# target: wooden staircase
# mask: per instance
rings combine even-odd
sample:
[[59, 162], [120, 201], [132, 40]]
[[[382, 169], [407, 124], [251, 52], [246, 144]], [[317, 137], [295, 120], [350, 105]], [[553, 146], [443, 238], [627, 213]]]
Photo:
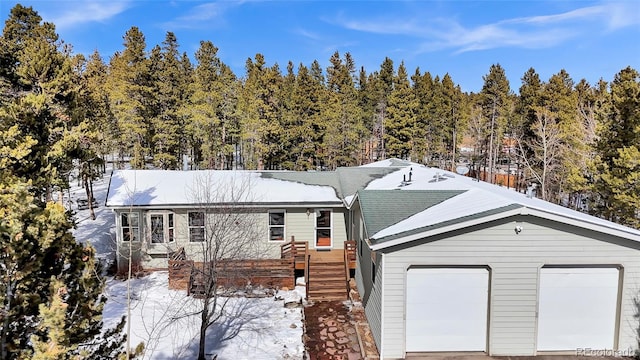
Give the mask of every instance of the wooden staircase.
[[193, 297], [198, 299], [202, 299], [206, 297], [207, 293], [205, 285], [205, 275], [201, 272], [192, 270], [187, 294]]
[[344, 261], [335, 261], [313, 260], [309, 261], [309, 271], [307, 285], [308, 289], [308, 299], [314, 301], [342, 301], [347, 300], [347, 275]]

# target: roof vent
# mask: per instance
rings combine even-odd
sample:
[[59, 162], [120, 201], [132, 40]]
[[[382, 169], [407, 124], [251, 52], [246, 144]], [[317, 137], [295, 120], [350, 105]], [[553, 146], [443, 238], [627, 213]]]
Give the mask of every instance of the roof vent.
[[399, 187], [402, 187], [408, 185], [412, 182], [412, 168], [410, 168], [410, 170], [408, 174], [408, 181], [407, 179], [407, 175], [405, 174], [403, 174], [403, 179]]
[[446, 180], [451, 177], [453, 177], [453, 176], [446, 174], [440, 174], [438, 171], [433, 177], [433, 179], [428, 182], [431, 183], [440, 182]]

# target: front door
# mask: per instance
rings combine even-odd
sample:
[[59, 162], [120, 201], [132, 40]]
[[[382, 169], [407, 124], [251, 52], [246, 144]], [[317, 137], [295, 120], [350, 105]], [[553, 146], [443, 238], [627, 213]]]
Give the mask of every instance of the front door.
[[315, 240], [315, 245], [316, 249], [332, 249], [332, 211], [328, 209], [321, 209], [316, 211], [316, 217]]

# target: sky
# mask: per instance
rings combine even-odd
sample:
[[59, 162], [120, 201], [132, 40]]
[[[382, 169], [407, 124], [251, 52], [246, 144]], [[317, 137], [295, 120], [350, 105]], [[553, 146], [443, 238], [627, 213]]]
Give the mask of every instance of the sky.
[[325, 70], [333, 53], [351, 53], [358, 70], [362, 67], [369, 73], [379, 70], [385, 57], [389, 57], [397, 68], [403, 61], [410, 76], [418, 69], [441, 78], [448, 73], [465, 92], [479, 92], [492, 64], [499, 64], [504, 68], [512, 90], [517, 93], [523, 74], [530, 68], [534, 68], [544, 82], [564, 68], [576, 83], [584, 78], [592, 84], [600, 80], [611, 81], [618, 72], [628, 66], [640, 71], [640, 0], [599, 1], [575, 0], [541, 1], [537, 0], [493, 1], [450, 0], [392, 1], [289, 1], [109, 0], [81, 1], [63, 0], [0, 0], [0, 13], [4, 22], [15, 3], [33, 7], [45, 21], [54, 23], [61, 39], [73, 46], [74, 53], [90, 54], [97, 49], [106, 61], [116, 52], [123, 49], [123, 34], [134, 25], [145, 35], [148, 50], [162, 43], [169, 30], [176, 35], [181, 52], [186, 52], [192, 59], [202, 40], [210, 41], [219, 49], [218, 56], [240, 77], [245, 76], [245, 61], [259, 53], [263, 55], [268, 66], [277, 63], [284, 74], [289, 60], [297, 67], [301, 63], [308, 66], [316, 59]]

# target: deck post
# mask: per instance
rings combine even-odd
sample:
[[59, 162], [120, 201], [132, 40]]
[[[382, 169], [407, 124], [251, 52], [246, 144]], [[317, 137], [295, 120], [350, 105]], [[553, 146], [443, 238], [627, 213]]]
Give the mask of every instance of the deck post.
[[308, 301], [309, 299], [309, 277], [310, 263], [310, 259], [311, 255], [309, 253], [305, 258], [305, 268], [306, 266], [305, 273], [305, 292], [306, 292], [305, 296]]

